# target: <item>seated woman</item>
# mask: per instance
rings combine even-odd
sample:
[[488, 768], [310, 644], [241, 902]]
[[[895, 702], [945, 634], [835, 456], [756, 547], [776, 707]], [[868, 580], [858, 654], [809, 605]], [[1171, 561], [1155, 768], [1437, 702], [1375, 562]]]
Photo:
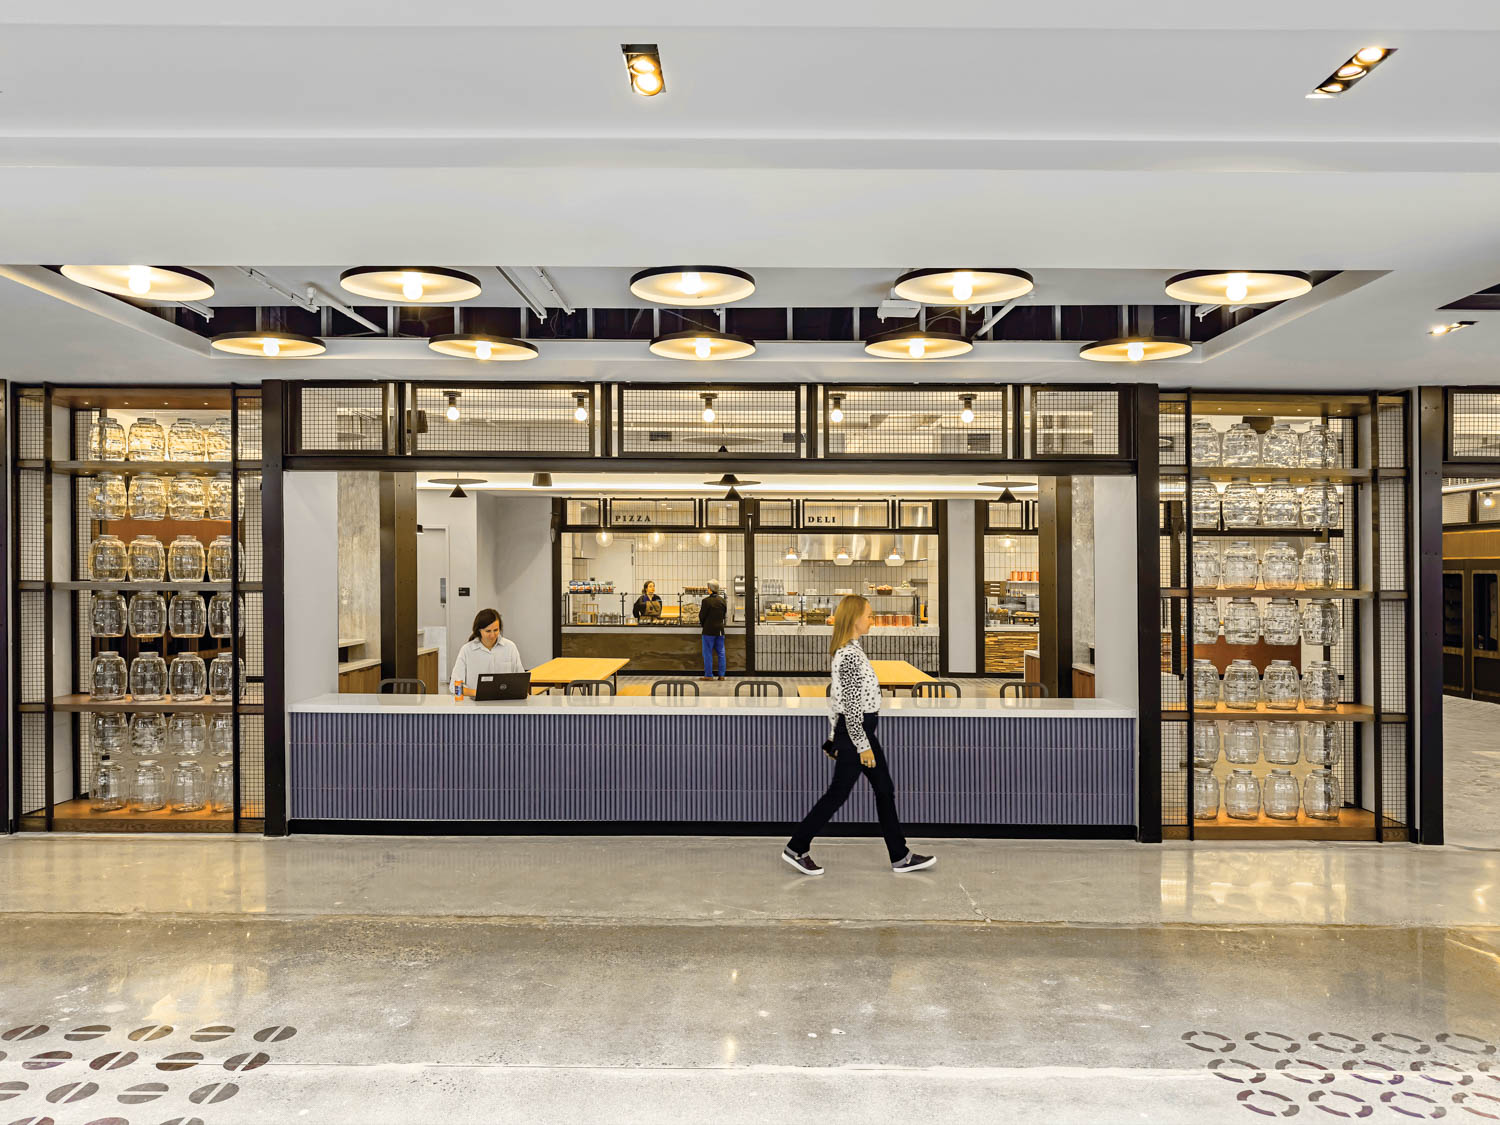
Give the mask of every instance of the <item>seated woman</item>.
[[451, 674], [450, 683], [461, 688], [463, 695], [473, 697], [478, 675], [486, 673], [518, 673], [526, 671], [515, 643], [502, 637], [502, 621], [499, 612], [492, 608], [484, 608], [475, 616], [469, 640], [460, 649]]

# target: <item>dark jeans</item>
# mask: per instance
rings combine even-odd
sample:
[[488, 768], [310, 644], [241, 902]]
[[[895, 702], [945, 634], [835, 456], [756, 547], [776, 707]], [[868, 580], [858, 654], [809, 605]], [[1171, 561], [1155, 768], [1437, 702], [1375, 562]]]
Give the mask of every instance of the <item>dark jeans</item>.
[[719, 677], [727, 675], [727, 665], [724, 635], [702, 635], [702, 652], [704, 667], [704, 677], [711, 677], [715, 675], [714, 668], [714, 657], [717, 656]]
[[904, 858], [908, 849], [896, 809], [894, 786], [881, 745], [875, 735], [879, 713], [866, 713], [863, 718], [863, 725], [875, 758], [874, 767], [864, 767], [847, 729], [844, 716], [840, 715], [835, 728], [834, 742], [837, 753], [834, 775], [826, 792], [815, 804], [793, 833], [788, 846], [799, 855], [808, 851], [815, 836], [819, 834], [846, 801], [863, 772], [874, 791], [878, 816], [890, 859], [894, 863]]

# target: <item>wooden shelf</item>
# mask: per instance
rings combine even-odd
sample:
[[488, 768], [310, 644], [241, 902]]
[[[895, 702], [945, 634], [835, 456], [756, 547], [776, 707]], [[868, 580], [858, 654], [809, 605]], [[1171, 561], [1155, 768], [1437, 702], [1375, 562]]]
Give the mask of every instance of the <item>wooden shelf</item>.
[[[198, 591], [231, 592], [233, 584], [227, 581], [197, 581], [177, 582], [169, 581], [151, 582], [78, 580], [47, 583], [34, 582], [22, 584], [22, 589], [51, 587], [60, 590], [137, 592], [164, 591]], [[239, 582], [238, 587], [240, 592], [260, 592], [263, 588], [262, 582]]]
[[234, 831], [233, 815], [229, 813], [215, 813], [205, 809], [194, 812], [171, 812], [168, 808], [147, 813], [125, 809], [108, 812], [93, 812], [88, 799], [76, 799], [56, 804], [53, 809], [53, 830], [77, 832], [155, 832], [230, 833]]
[[[159, 700], [137, 702], [127, 695], [123, 700], [107, 701], [94, 700], [87, 694], [78, 693], [54, 697], [52, 704], [54, 712], [94, 712], [99, 711], [152, 712], [189, 711], [203, 713], [229, 713], [234, 709], [231, 703], [214, 701], [210, 699], [177, 701], [169, 697]], [[257, 699], [253, 701], [243, 700], [238, 708], [242, 714], [263, 713], [263, 702]]]
[[[1231, 720], [1332, 721], [1372, 721], [1375, 717], [1374, 709], [1368, 704], [1341, 703], [1332, 709], [1322, 710], [1308, 709], [1300, 705], [1296, 710], [1272, 709], [1262, 702], [1252, 709], [1230, 708], [1221, 703], [1211, 707], [1197, 706], [1191, 716], [1198, 721]], [[1187, 721], [1188, 711], [1184, 708], [1162, 708], [1163, 721]], [[1401, 716], [1381, 715], [1383, 721], [1403, 721]]]
[[[1300, 539], [1341, 538], [1345, 535], [1343, 529], [1328, 529], [1276, 528], [1253, 527], [1243, 528], [1190, 529], [1192, 538], [1219, 538], [1252, 539], [1264, 538], [1285, 540]], [[1159, 529], [1159, 534], [1164, 535], [1174, 534], [1168, 529]]]
[[[1263, 587], [1213, 587], [1209, 588], [1195, 588], [1190, 596], [1206, 598], [1233, 597], [1260, 597], [1267, 598], [1280, 597], [1329, 600], [1342, 599], [1367, 599], [1373, 596], [1372, 591], [1360, 589], [1324, 589], [1306, 590], [1301, 588], [1279, 589], [1267, 589]], [[1190, 593], [1187, 587], [1168, 587], [1160, 589], [1162, 597], [1189, 597]]]
[[1185, 474], [1196, 479], [1207, 479], [1220, 482], [1229, 482], [1248, 479], [1252, 483], [1263, 484], [1278, 480], [1285, 480], [1292, 484], [1325, 483], [1367, 483], [1371, 478], [1371, 470], [1367, 468], [1332, 468], [1322, 469], [1304, 468], [1292, 469], [1272, 467], [1260, 467], [1238, 468], [1214, 466], [1195, 466]]
[[261, 461], [168, 461], [164, 462], [120, 461], [54, 460], [51, 464], [52, 471], [59, 474], [93, 475], [103, 472], [114, 472], [123, 474], [152, 473], [164, 476], [184, 472], [200, 475], [209, 475], [224, 472], [261, 471]]
[[1273, 819], [1262, 813], [1254, 820], [1239, 820], [1228, 817], [1221, 807], [1218, 817], [1213, 820], [1194, 820], [1193, 835], [1200, 840], [1327, 840], [1368, 841], [1377, 838], [1374, 813], [1364, 809], [1344, 808], [1336, 822], [1308, 817], [1300, 811], [1296, 820]]

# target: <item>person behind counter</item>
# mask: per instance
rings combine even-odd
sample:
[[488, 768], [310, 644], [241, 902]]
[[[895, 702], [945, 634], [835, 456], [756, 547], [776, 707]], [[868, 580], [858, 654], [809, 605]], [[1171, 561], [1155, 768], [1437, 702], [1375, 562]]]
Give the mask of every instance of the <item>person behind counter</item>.
[[707, 584], [710, 592], [700, 605], [699, 618], [702, 634], [702, 651], [704, 667], [703, 680], [712, 680], [714, 676], [714, 660], [717, 656], [718, 679], [726, 679], [727, 668], [724, 626], [727, 613], [727, 604], [718, 581], [709, 580]]
[[662, 613], [662, 601], [655, 591], [655, 585], [653, 581], [648, 580], [644, 583], [641, 595], [635, 601], [632, 612], [638, 623], [642, 618], [654, 620], [659, 619]]
[[450, 679], [452, 686], [467, 696], [473, 697], [478, 675], [488, 673], [520, 673], [526, 671], [517, 647], [513, 642], [502, 637], [502, 621], [499, 612], [492, 608], [484, 608], [475, 615], [469, 640], [459, 650]]

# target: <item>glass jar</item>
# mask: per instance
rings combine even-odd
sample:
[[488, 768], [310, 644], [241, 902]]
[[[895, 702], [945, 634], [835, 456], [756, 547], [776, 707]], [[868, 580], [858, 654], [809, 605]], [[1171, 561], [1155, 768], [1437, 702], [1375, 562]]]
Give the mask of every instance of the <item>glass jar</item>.
[[[232, 481], [229, 473], [225, 472], [208, 479], [206, 487], [206, 512], [209, 519], [218, 520], [230, 520], [232, 510]], [[241, 508], [243, 505], [243, 498], [241, 498]]]
[[1193, 790], [1194, 818], [1200, 820], [1210, 820], [1217, 819], [1219, 810], [1219, 788], [1217, 780], [1210, 769], [1199, 767], [1194, 770], [1194, 785]]
[[1299, 641], [1301, 622], [1296, 604], [1288, 598], [1278, 597], [1271, 599], [1262, 612], [1261, 619], [1262, 630], [1267, 644], [1277, 646], [1294, 645]]
[[1246, 720], [1236, 720], [1225, 724], [1224, 747], [1225, 761], [1235, 765], [1252, 765], [1258, 762], [1260, 757], [1260, 727], [1258, 723]]
[[165, 519], [167, 508], [167, 493], [165, 479], [155, 473], [140, 473], [130, 480], [128, 491], [128, 513], [131, 519], [155, 521]]
[[1333, 600], [1317, 599], [1307, 602], [1302, 617], [1302, 640], [1304, 644], [1320, 646], [1330, 646], [1338, 644], [1341, 638], [1341, 621], [1342, 617], [1339, 606]]
[[1300, 517], [1301, 527], [1314, 529], [1335, 528], [1340, 525], [1341, 511], [1341, 499], [1337, 486], [1319, 483], [1311, 483], [1305, 486], [1301, 496]]
[[176, 537], [171, 544], [168, 553], [168, 571], [170, 579], [175, 582], [193, 582], [202, 581], [204, 577], [205, 555], [203, 544], [193, 536], [183, 534]]
[[210, 810], [215, 813], [232, 813], [234, 799], [235, 777], [232, 763], [228, 761], [220, 761], [216, 766], [210, 782]]
[[1328, 768], [1322, 768], [1310, 771], [1303, 782], [1303, 807], [1307, 816], [1322, 820], [1338, 820], [1343, 805], [1339, 780]]
[[165, 431], [152, 417], [141, 417], [130, 426], [128, 433], [128, 460], [133, 461], [158, 462], [165, 460]]
[[126, 806], [126, 794], [125, 773], [123, 765], [116, 762], [107, 751], [101, 757], [96, 768], [90, 793], [90, 801], [91, 809], [96, 812], [105, 812], [118, 810]]
[[1232, 645], [1254, 645], [1261, 635], [1261, 620], [1259, 611], [1249, 597], [1237, 597], [1230, 600], [1224, 616], [1224, 637], [1226, 642]]
[[217, 713], [210, 717], [207, 730], [207, 747], [209, 752], [221, 758], [230, 758], [233, 753], [233, 737], [235, 718], [233, 714]]
[[1331, 766], [1337, 764], [1341, 756], [1342, 742], [1337, 723], [1316, 721], [1300, 723], [1302, 756], [1307, 763], [1317, 766]]
[[1258, 526], [1260, 519], [1260, 498], [1255, 488], [1246, 478], [1236, 478], [1225, 489], [1221, 502], [1223, 521], [1226, 528], [1246, 528]]
[[88, 452], [91, 458], [107, 461], [124, 461], [126, 457], [126, 433], [122, 424], [111, 418], [103, 417], [91, 427], [90, 431]]
[[95, 539], [89, 546], [89, 571], [92, 578], [99, 581], [125, 581], [127, 573], [127, 553], [125, 544], [119, 537], [107, 534]]
[[1260, 700], [1260, 677], [1254, 665], [1248, 659], [1234, 659], [1226, 670], [1223, 679], [1223, 692], [1225, 705], [1231, 709], [1252, 710], [1256, 708]]
[[1281, 820], [1296, 820], [1300, 804], [1299, 785], [1289, 769], [1278, 768], [1271, 770], [1264, 783], [1264, 809], [1268, 817]]
[[1313, 468], [1333, 468], [1338, 466], [1340, 459], [1338, 438], [1331, 430], [1319, 423], [1314, 423], [1299, 436], [1300, 463], [1302, 467]]
[[1259, 584], [1260, 574], [1260, 563], [1256, 550], [1249, 541], [1235, 541], [1225, 549], [1222, 566], [1222, 579], [1224, 586], [1236, 588], [1254, 588]]
[[1298, 723], [1286, 721], [1274, 721], [1263, 724], [1262, 745], [1265, 761], [1275, 765], [1288, 766], [1296, 764], [1299, 759], [1299, 740]]
[[128, 510], [126, 481], [120, 473], [104, 472], [97, 477], [88, 493], [88, 510], [89, 518], [97, 520], [117, 520], [124, 519]]
[[137, 712], [131, 717], [130, 736], [132, 753], [140, 758], [151, 759], [160, 757], [164, 752], [167, 726], [165, 713], [157, 712]]
[[1308, 663], [1302, 678], [1302, 702], [1308, 709], [1327, 710], [1335, 708], [1339, 700], [1338, 674], [1331, 662], [1324, 660], [1315, 660]]
[[221, 702], [231, 700], [235, 689], [235, 677], [238, 672], [240, 695], [244, 695], [245, 677], [243, 660], [237, 660], [231, 653], [223, 652], [213, 658], [209, 672], [209, 689], [213, 699]]
[[161, 700], [165, 697], [167, 686], [167, 665], [162, 656], [154, 652], [143, 652], [136, 656], [130, 664], [129, 684], [131, 697], [137, 702]]
[[1288, 423], [1282, 422], [1273, 425], [1262, 438], [1262, 464], [1269, 467], [1296, 468], [1299, 464], [1299, 436]]
[[102, 651], [95, 656], [91, 668], [91, 699], [99, 701], [111, 701], [123, 699], [126, 693], [127, 683], [126, 663], [120, 654], [112, 651]]
[[1258, 818], [1260, 811], [1261, 790], [1259, 782], [1248, 769], [1234, 769], [1225, 783], [1223, 790], [1223, 798], [1226, 814], [1233, 819], [1253, 820]]
[[173, 658], [170, 668], [170, 694], [174, 700], [187, 701], [203, 699], [206, 691], [207, 679], [206, 666], [201, 656], [194, 653], [183, 652]]
[[1269, 528], [1297, 528], [1300, 515], [1300, 499], [1295, 489], [1287, 479], [1279, 479], [1271, 481], [1261, 498], [1261, 524]]
[[123, 712], [113, 711], [92, 713], [92, 731], [93, 747], [101, 753], [116, 754], [124, 753], [130, 746], [129, 727], [129, 716]]
[[195, 593], [180, 592], [173, 595], [168, 608], [168, 622], [171, 635], [175, 638], [198, 638], [204, 635], [207, 623], [206, 607], [201, 596]]
[[174, 813], [196, 812], [203, 809], [207, 803], [208, 781], [202, 765], [195, 760], [179, 761], [172, 772], [171, 809]]
[[1221, 582], [1221, 573], [1220, 552], [1212, 542], [1195, 542], [1193, 548], [1193, 564], [1194, 584], [1199, 589], [1217, 588]]
[[1217, 643], [1220, 631], [1220, 621], [1217, 600], [1213, 598], [1194, 598], [1193, 603], [1193, 638], [1195, 644], [1203, 645]]
[[132, 788], [131, 807], [134, 811], [144, 812], [160, 810], [166, 806], [166, 776], [164, 767], [154, 760], [141, 760], [136, 766]]
[[128, 569], [131, 581], [140, 582], [161, 582], [165, 576], [165, 549], [159, 540], [153, 535], [142, 535], [134, 538], [129, 545], [128, 558]]
[[205, 461], [205, 439], [203, 431], [191, 418], [178, 418], [172, 425], [167, 435], [167, 459], [173, 461]]
[[1219, 528], [1221, 502], [1220, 493], [1212, 481], [1205, 478], [1200, 478], [1193, 481], [1191, 490], [1192, 518], [1193, 529], [1215, 529]]
[[1299, 560], [1296, 548], [1284, 541], [1276, 541], [1267, 547], [1262, 562], [1262, 575], [1264, 586], [1268, 589], [1294, 589], [1297, 585], [1299, 569]]
[[186, 472], [181, 472], [171, 481], [168, 510], [170, 518], [181, 521], [198, 521], [204, 518], [206, 506], [206, 492], [204, 479]]
[[1210, 660], [1198, 658], [1193, 661], [1193, 694], [1195, 707], [1215, 707], [1220, 699], [1220, 680], [1216, 667]]
[[1222, 747], [1222, 734], [1218, 723], [1210, 721], [1194, 723], [1193, 763], [1198, 766], [1212, 766], [1219, 758]]
[[1222, 464], [1227, 467], [1254, 467], [1262, 464], [1261, 436], [1248, 423], [1240, 422], [1232, 426], [1225, 432], [1222, 442]]
[[1195, 466], [1217, 466], [1221, 464], [1222, 454], [1222, 441], [1219, 433], [1208, 421], [1195, 421], [1191, 428], [1191, 464]]
[[194, 758], [202, 755], [207, 747], [207, 725], [204, 716], [195, 713], [175, 712], [168, 719], [166, 748], [169, 754], [179, 758]]
[[1301, 692], [1297, 670], [1288, 660], [1272, 660], [1265, 672], [1262, 685], [1265, 701], [1268, 708], [1279, 710], [1293, 710], [1297, 708]]
[[91, 631], [93, 636], [103, 638], [121, 637], [125, 635], [127, 624], [127, 612], [124, 598], [120, 593], [112, 591], [94, 593], [92, 598], [91, 613]]
[[[231, 581], [233, 573], [233, 540], [227, 535], [218, 535], [208, 547], [207, 558], [208, 575], [211, 581]], [[240, 577], [243, 578], [243, 558], [241, 558]]]
[[[233, 628], [231, 595], [227, 592], [220, 592], [213, 595], [208, 605], [207, 618], [208, 634], [215, 638], [226, 639], [231, 637]], [[243, 636], [244, 628], [243, 599], [241, 599], [241, 612], [239, 616], [239, 633]]]
[[127, 613], [129, 635], [141, 639], [154, 639], [162, 636], [166, 628], [166, 604], [163, 596], [156, 592], [142, 592], [132, 596], [129, 601]]
[[222, 416], [215, 419], [211, 425], [204, 430], [206, 459], [213, 461], [227, 461], [231, 459], [231, 423], [228, 417]]
[[1307, 545], [1303, 551], [1300, 564], [1300, 576], [1303, 587], [1309, 590], [1331, 589], [1334, 585], [1336, 568], [1333, 550], [1330, 544], [1319, 542], [1314, 542]]

